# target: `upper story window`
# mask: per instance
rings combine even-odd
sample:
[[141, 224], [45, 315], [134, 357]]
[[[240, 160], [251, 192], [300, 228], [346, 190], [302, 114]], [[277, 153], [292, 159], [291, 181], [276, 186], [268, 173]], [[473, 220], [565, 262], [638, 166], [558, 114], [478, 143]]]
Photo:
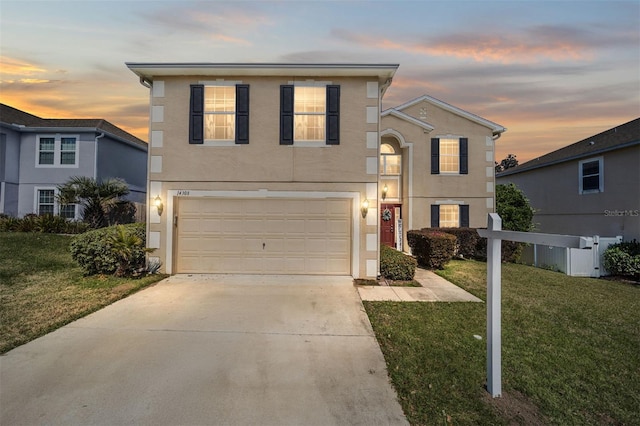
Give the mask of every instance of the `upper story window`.
[[222, 87], [218, 86], [205, 86], [204, 111], [204, 136], [205, 140], [235, 140], [235, 119], [236, 99], [235, 86]]
[[431, 174], [468, 174], [468, 138], [457, 138], [447, 137], [445, 138], [435, 138], [431, 139]]
[[326, 92], [325, 87], [316, 87], [294, 86], [294, 142], [301, 141], [325, 141]]
[[315, 143], [325, 145], [339, 145], [339, 137], [340, 86], [334, 85], [282, 85], [280, 93], [280, 145], [292, 145], [296, 143], [307, 145]]
[[227, 83], [229, 84], [191, 84], [189, 127], [189, 144], [195, 144], [227, 145], [229, 144], [249, 144], [249, 85]]
[[603, 163], [603, 157], [598, 157], [585, 160], [579, 162], [579, 194], [590, 193], [594, 193], [603, 192], [604, 188]]
[[382, 144], [380, 151], [381, 152], [380, 159], [380, 175], [389, 175], [396, 176], [401, 174], [401, 155], [396, 154], [395, 150], [392, 145], [386, 144]]
[[78, 136], [63, 136], [57, 135], [55, 136], [38, 136], [37, 141], [36, 167], [78, 167]]
[[460, 157], [459, 141], [458, 139], [440, 138], [440, 157], [439, 161], [440, 165], [440, 173], [459, 173], [460, 167], [460, 162], [459, 155]]

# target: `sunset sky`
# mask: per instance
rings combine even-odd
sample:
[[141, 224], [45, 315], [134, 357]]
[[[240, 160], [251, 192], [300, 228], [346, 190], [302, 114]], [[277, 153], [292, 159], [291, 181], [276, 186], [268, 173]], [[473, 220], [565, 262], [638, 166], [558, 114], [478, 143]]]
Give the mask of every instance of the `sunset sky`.
[[384, 99], [384, 107], [395, 106], [422, 95], [427, 94], [495, 122], [509, 129], [497, 143], [497, 161], [513, 152], [521, 163], [640, 116], [640, 1], [630, 1], [429, 1], [205, 1], [201, 2], [136, 0], [124, 1], [62, 1], [0, 0], [0, 102], [45, 118], [103, 118], [147, 141], [149, 92], [127, 68], [124, 62], [334, 62], [399, 63], [400, 67]]

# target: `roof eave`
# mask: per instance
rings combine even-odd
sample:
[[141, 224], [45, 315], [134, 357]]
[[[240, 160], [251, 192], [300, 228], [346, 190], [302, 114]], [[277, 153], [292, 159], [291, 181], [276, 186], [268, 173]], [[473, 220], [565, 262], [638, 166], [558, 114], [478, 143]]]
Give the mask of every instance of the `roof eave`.
[[[597, 150], [587, 152], [539, 164], [528, 166], [526, 162], [521, 166], [502, 172], [496, 175], [496, 178], [534, 170], [546, 167], [593, 156], [609, 152], [634, 146], [640, 144], [640, 140], [634, 140], [626, 143]], [[529, 160], [533, 162], [537, 160]]]
[[146, 142], [142, 141], [139, 142], [126, 139], [103, 129], [96, 127], [46, 127], [48, 126], [40, 127], [12, 124], [7, 124], [23, 133], [64, 133], [103, 133], [107, 135], [111, 138], [123, 143], [139, 148], [145, 151], [148, 151], [148, 146]]
[[423, 95], [394, 108], [397, 110], [402, 110], [423, 101], [430, 103], [450, 112], [465, 118], [478, 124], [488, 128], [492, 131], [494, 135], [500, 134], [506, 132], [506, 128], [496, 123], [449, 104], [445, 102], [427, 95]]
[[140, 77], [153, 81], [154, 77], [194, 75], [211, 76], [293, 76], [310, 77], [314, 76], [321, 77], [325, 76], [346, 77], [376, 77], [380, 83], [385, 83], [394, 76], [399, 64], [367, 64], [345, 63], [304, 63], [300, 64], [292, 63], [146, 63], [126, 62], [125, 65], [133, 72]]
[[385, 116], [390, 115], [418, 126], [430, 132], [436, 128], [427, 123], [395, 109], [391, 108], [384, 111], [381, 115], [381, 118]]

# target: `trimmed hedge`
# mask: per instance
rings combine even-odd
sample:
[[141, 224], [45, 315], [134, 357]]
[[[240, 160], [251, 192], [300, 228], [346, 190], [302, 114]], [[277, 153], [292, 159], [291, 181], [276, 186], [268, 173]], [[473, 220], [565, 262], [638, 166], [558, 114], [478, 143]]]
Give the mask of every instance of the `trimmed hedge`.
[[[96, 229], [74, 237], [70, 245], [71, 254], [73, 259], [78, 262], [85, 275], [91, 275], [100, 274], [111, 275], [115, 273], [120, 263], [118, 257], [114, 252], [111, 239], [116, 235], [116, 230], [117, 226]], [[131, 264], [133, 269], [143, 268], [145, 264], [146, 225], [142, 223], [132, 223], [134, 224], [119, 225], [124, 227], [128, 233], [132, 233], [141, 239], [141, 246], [132, 250], [131, 257]]]
[[380, 245], [380, 271], [382, 276], [389, 279], [394, 280], [409, 281], [413, 279], [415, 274], [415, 270], [417, 263], [415, 259], [403, 253], [385, 245]]
[[416, 257], [418, 264], [428, 269], [443, 269], [445, 264], [453, 258], [456, 244], [456, 236], [442, 232], [429, 229], [423, 230], [410, 230], [407, 234], [407, 241], [412, 250], [412, 254]]
[[631, 277], [640, 282], [640, 242], [634, 240], [630, 242], [623, 242], [611, 245], [604, 251], [604, 266], [607, 271], [613, 275], [617, 275]]
[[[435, 231], [450, 234], [456, 236], [456, 241], [454, 253], [454, 257], [460, 257], [466, 259], [472, 259], [480, 261], [486, 261], [487, 257], [487, 240], [479, 236], [476, 228], [424, 228], [420, 231]], [[511, 241], [502, 241], [501, 257], [503, 262], [515, 263], [519, 258], [522, 251], [523, 244]]]

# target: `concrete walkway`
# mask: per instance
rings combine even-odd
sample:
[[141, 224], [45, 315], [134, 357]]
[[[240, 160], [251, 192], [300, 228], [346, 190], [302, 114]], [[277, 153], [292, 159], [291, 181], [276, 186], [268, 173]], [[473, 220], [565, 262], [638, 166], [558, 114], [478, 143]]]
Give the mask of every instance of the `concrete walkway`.
[[431, 271], [420, 268], [416, 268], [415, 280], [420, 283], [423, 287], [405, 287], [379, 286], [358, 286], [358, 291], [363, 301], [400, 301], [409, 302], [413, 301], [432, 302], [436, 301], [445, 302], [482, 302], [482, 300], [453, 284]]
[[408, 425], [388, 378], [385, 362], [351, 277], [231, 276], [175, 276], [0, 356], [0, 425], [7, 425], [354, 425]]

